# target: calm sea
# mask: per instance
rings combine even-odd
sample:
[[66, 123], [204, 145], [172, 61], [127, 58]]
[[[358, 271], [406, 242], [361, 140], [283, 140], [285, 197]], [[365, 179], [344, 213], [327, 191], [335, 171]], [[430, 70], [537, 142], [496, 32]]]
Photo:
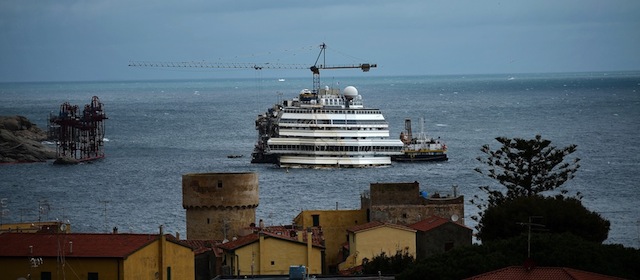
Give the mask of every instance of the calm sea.
[[[0, 84], [0, 115], [23, 115], [42, 128], [46, 128], [48, 113], [57, 111], [63, 102], [84, 106], [96, 95], [103, 101], [108, 118], [106, 126], [106, 159], [94, 163], [70, 166], [56, 166], [48, 163], [0, 165], [0, 197], [5, 199], [2, 222], [13, 222], [57, 219], [70, 221], [74, 232], [106, 232], [116, 225], [121, 232], [155, 233], [161, 223], [168, 232], [178, 232], [185, 237], [185, 211], [182, 207], [181, 174], [197, 172], [255, 172], [259, 173], [260, 197], [257, 218], [265, 220], [267, 225], [288, 224], [302, 209], [359, 209], [359, 195], [374, 182], [418, 182], [426, 192], [451, 193], [454, 184], [465, 197], [466, 224], [471, 227], [476, 225], [469, 217], [478, 211], [467, 201], [480, 192], [478, 186], [498, 184], [474, 172], [482, 144], [488, 144], [495, 149], [499, 144], [493, 139], [498, 136], [532, 138], [538, 133], [559, 147], [577, 143], [581, 167], [575, 178], [564, 185], [570, 193], [582, 192], [584, 205], [612, 222], [608, 242], [640, 248], [640, 92], [640, 73], [619, 73], [542, 74], [477, 76], [440, 76], [324, 78], [335, 86], [355, 85], [364, 99], [365, 106], [381, 108], [390, 125], [392, 137], [397, 137], [403, 128], [405, 118], [412, 118], [417, 130], [419, 118], [424, 118], [426, 132], [445, 141], [449, 148], [449, 162], [422, 164], [394, 164], [388, 168], [315, 170], [303, 169], [282, 170], [269, 165], [250, 164], [250, 157], [256, 138], [254, 118], [280, 99], [294, 97], [303, 88], [311, 88], [311, 79], [260, 79], [165, 81]], [[231, 155], [245, 155], [241, 158], [226, 158]]]

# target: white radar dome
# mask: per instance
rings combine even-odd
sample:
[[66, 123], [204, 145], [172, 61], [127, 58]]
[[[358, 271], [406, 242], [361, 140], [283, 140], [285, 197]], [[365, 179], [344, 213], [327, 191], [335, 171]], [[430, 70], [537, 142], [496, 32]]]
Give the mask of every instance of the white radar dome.
[[344, 96], [351, 99], [357, 96], [358, 94], [358, 90], [353, 86], [347, 86], [343, 91]]

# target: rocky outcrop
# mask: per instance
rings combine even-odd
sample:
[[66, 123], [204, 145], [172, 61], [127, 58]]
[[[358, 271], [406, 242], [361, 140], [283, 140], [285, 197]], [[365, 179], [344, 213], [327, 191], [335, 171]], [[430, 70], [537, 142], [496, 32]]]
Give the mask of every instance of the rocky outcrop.
[[47, 133], [28, 120], [25, 116], [0, 116], [0, 163], [35, 162], [40, 162], [56, 158], [56, 154], [55, 149], [40, 143], [47, 139]]

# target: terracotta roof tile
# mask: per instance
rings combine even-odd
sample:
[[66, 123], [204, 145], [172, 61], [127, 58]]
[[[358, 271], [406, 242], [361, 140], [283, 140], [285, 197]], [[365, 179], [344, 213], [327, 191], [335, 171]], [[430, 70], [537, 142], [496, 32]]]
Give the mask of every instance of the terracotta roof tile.
[[408, 226], [419, 231], [426, 232], [438, 227], [447, 223], [452, 223], [461, 227], [471, 230], [473, 230], [461, 224], [455, 223], [445, 218], [433, 215], [422, 220]]
[[292, 225], [288, 225], [284, 226], [270, 226], [262, 228], [256, 227], [252, 227], [244, 229], [248, 232], [259, 233], [257, 232], [270, 233], [277, 235], [276, 237], [298, 241], [298, 235], [302, 232], [302, 240], [305, 244], [307, 241], [307, 231], [311, 229], [312, 235], [312, 241], [314, 246], [324, 246], [324, 235], [321, 227], [311, 227], [307, 229], [302, 229], [298, 227]]
[[483, 280], [508, 280], [512, 279], [529, 280], [597, 280], [620, 279], [620, 278], [574, 269], [561, 267], [536, 267], [528, 269], [523, 266], [512, 266], [496, 270], [468, 278], [466, 279]]
[[194, 254], [196, 255], [204, 253], [204, 252], [213, 251], [216, 256], [222, 255], [221, 254], [221, 250], [217, 248], [217, 245], [221, 243], [220, 242], [215, 240], [197, 240], [190, 239], [186, 240], [180, 240], [179, 242], [185, 245], [190, 247], [194, 250]]
[[224, 243], [218, 245], [219, 248], [227, 250], [234, 250], [257, 241], [259, 240], [259, 237], [257, 233], [253, 233], [248, 235], [239, 237], [235, 240], [234, 240]]
[[425, 232], [440, 226], [449, 222], [449, 220], [441, 217], [435, 216], [429, 216], [427, 218], [413, 224], [412, 224], [408, 226], [417, 230]]
[[45, 233], [5, 233], [0, 235], [0, 256], [14, 257], [21, 256], [57, 257], [59, 253], [58, 249], [61, 245], [64, 253], [67, 257], [113, 257], [122, 258], [128, 256], [136, 251], [153, 242], [160, 237], [156, 234], [108, 234], [86, 233], [53, 234]]
[[405, 226], [396, 224], [379, 222], [380, 221], [374, 221], [364, 224], [357, 225], [347, 228], [347, 231], [355, 233], [372, 229], [380, 227], [390, 227], [403, 230], [411, 231], [415, 232], [416, 230], [412, 228]]
[[[218, 245], [219, 248], [227, 250], [233, 250], [255, 242], [259, 240], [259, 234], [264, 234], [265, 238], [270, 237], [276, 238], [297, 243], [306, 244], [308, 236], [307, 231], [301, 231], [303, 235], [302, 241], [299, 241], [296, 235], [291, 234], [292, 229], [288, 229], [284, 227], [277, 227], [271, 227], [263, 228], [262, 231], [239, 237], [237, 239]], [[312, 246], [324, 248], [322, 241], [322, 233], [320, 229], [316, 228], [312, 230]]]

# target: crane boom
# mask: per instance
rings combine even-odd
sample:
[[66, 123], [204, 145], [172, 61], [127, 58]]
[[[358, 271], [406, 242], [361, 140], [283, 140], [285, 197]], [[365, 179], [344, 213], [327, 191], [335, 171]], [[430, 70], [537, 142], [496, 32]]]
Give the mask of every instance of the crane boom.
[[146, 67], [169, 68], [199, 68], [244, 69], [253, 69], [257, 70], [266, 69], [307, 69], [307, 66], [300, 64], [282, 64], [260, 63], [216, 63], [200, 61], [180, 62], [164, 62], [142, 61], [130, 61], [129, 66], [132, 67]]
[[[372, 68], [378, 67], [377, 65], [368, 63], [345, 65], [330, 65], [328, 66], [324, 63], [325, 59], [325, 49], [328, 47], [323, 42], [320, 46], [320, 52], [313, 66], [311, 67], [300, 64], [256, 63], [217, 63], [201, 61], [177, 62], [164, 62], [142, 61], [130, 61], [128, 66], [133, 67], [167, 68], [200, 68], [223, 69], [253, 69], [257, 70], [268, 69], [310, 69], [313, 74], [313, 90], [317, 93], [320, 87], [320, 69], [326, 70], [341, 69], [354, 69], [358, 68], [367, 73]], [[317, 64], [321, 56], [323, 59], [323, 64]]]
[[[327, 44], [323, 43], [320, 46], [320, 51], [317, 58], [315, 64], [309, 68], [313, 74], [313, 88], [316, 93], [319, 91], [320, 85], [320, 69], [325, 69], [329, 70], [334, 69], [349, 69], [360, 68], [363, 72], [367, 72], [371, 69], [378, 66], [375, 64], [363, 63], [365, 64], [349, 65], [327, 66], [325, 62]], [[318, 61], [322, 55], [323, 60], [323, 64], [318, 65]]]

